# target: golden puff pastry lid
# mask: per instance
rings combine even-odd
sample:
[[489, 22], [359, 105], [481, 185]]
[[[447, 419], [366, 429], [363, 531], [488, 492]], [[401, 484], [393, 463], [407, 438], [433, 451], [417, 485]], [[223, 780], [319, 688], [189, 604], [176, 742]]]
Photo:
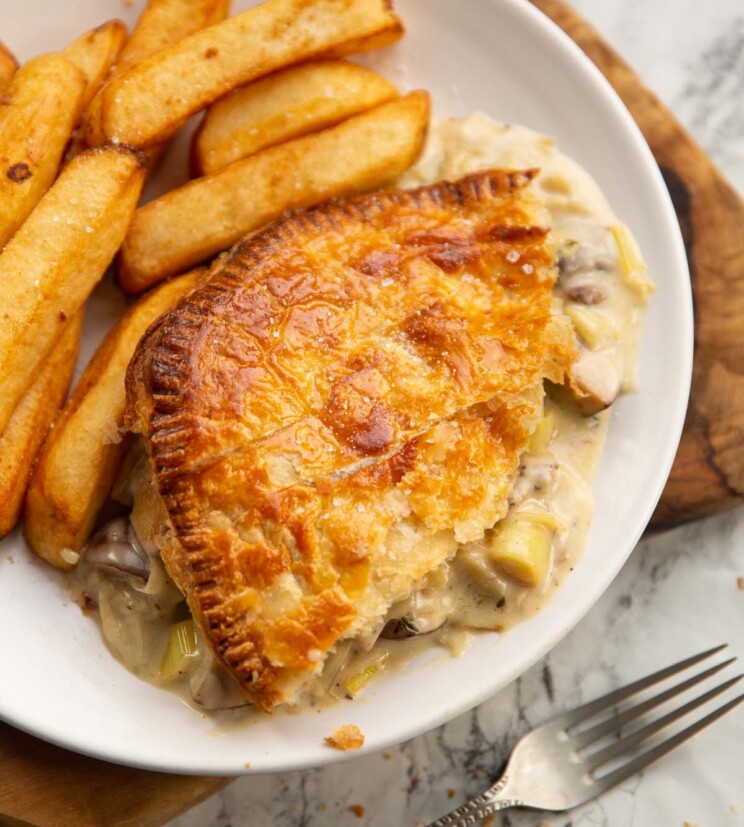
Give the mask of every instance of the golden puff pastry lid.
[[165, 565], [183, 592], [213, 651], [260, 710], [296, 701], [338, 642], [373, 630], [393, 603], [408, 596], [418, 581], [453, 555], [459, 543], [477, 539], [505, 514], [517, 464], [541, 411], [544, 378], [560, 382], [575, 353], [568, 321], [551, 311], [555, 256], [542, 209], [527, 186], [537, 171], [492, 170], [414, 190], [379, 193], [330, 203], [284, 218], [242, 242], [212, 268], [208, 281], [163, 317], [142, 340], [127, 375], [128, 427], [144, 435], [171, 537], [162, 550]]

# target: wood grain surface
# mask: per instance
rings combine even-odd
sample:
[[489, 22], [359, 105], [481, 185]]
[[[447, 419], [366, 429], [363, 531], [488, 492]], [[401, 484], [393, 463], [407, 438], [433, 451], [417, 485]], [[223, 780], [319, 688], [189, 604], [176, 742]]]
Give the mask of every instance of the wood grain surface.
[[[652, 522], [655, 527], [669, 526], [729, 508], [744, 501], [744, 230], [744, 203], [686, 131], [591, 26], [561, 0], [533, 0], [534, 4], [561, 26], [602, 70], [634, 116], [659, 163], [675, 203], [690, 262], [696, 314], [696, 346], [692, 395], [683, 438], [673, 470]], [[185, 777], [138, 771], [79, 756], [51, 746], [0, 723], [0, 823], [46, 827], [157, 827], [225, 786], [230, 779]]]
[[0, 723], [0, 824], [40, 827], [157, 827], [224, 787], [230, 779], [171, 775], [140, 771], [81, 756], [50, 745], [6, 725]]

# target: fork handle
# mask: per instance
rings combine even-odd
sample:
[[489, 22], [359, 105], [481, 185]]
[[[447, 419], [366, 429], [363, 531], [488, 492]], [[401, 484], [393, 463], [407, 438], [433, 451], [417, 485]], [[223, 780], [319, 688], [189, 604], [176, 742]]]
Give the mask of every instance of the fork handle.
[[464, 804], [446, 815], [431, 823], [426, 827], [470, 827], [477, 824], [484, 819], [498, 811], [513, 807], [525, 806], [523, 802], [517, 799], [510, 798], [503, 795], [509, 779], [504, 775], [482, 794], [474, 797]]

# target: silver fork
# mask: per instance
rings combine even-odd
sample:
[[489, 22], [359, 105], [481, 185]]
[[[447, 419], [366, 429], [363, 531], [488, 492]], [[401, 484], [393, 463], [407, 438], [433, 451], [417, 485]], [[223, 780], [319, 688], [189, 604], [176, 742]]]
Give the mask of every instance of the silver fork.
[[514, 747], [502, 777], [486, 791], [450, 813], [431, 823], [427, 827], [469, 827], [497, 811], [513, 807], [524, 807], [558, 812], [570, 809], [591, 800], [643, 769], [744, 701], [744, 693], [725, 703], [682, 731], [638, 754], [633, 752], [643, 748], [656, 733], [730, 688], [744, 676], [739, 675], [716, 686], [659, 718], [627, 734], [620, 735], [624, 729], [647, 712], [707, 679], [737, 659], [731, 658], [690, 677], [623, 711], [616, 711], [608, 718], [591, 724], [592, 719], [611, 710], [626, 699], [689, 668], [721, 651], [728, 644], [723, 644], [652, 674], [562, 715], [523, 736]]

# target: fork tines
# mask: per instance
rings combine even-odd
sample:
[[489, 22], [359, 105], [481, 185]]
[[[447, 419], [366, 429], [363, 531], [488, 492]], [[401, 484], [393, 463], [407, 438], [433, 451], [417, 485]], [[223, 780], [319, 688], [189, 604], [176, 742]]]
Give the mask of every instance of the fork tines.
[[[598, 793], [614, 786], [628, 777], [638, 772], [707, 726], [743, 701], [744, 693], [732, 699], [666, 740], [633, 757], [633, 749], [642, 746], [657, 733], [724, 692], [744, 677], [740, 674], [691, 699], [676, 709], [628, 734], [621, 737], [622, 730], [647, 712], [677, 696], [709, 678], [735, 661], [733, 657], [688, 678], [629, 708], [578, 732], [579, 727], [602, 713], [610, 710], [629, 698], [678, 674], [722, 651], [728, 644], [723, 644], [668, 667], [577, 708], [552, 721], [551, 725], [561, 727], [566, 732], [571, 746], [576, 752], [586, 750], [593, 745], [600, 746], [594, 753], [579, 757], [589, 776], [587, 780]], [[616, 762], [625, 757], [631, 759], [602, 774], [599, 770], [611, 762]], [[607, 746], [601, 746], [602, 741], [611, 736], [619, 738]]]
[[[735, 661], [731, 658], [692, 674], [684, 672], [724, 650], [722, 645], [681, 661], [571, 711], [525, 734], [515, 746], [502, 777], [483, 793], [428, 826], [433, 827], [466, 827], [502, 809], [519, 806], [562, 813], [593, 799], [649, 765], [744, 701], [744, 693], [710, 711], [702, 710], [695, 721], [680, 731], [666, 729], [728, 690], [744, 676], [738, 675], [708, 689], [703, 683]], [[644, 714], [673, 699], [675, 708], [650, 721]], [[647, 689], [657, 694], [639, 699], [633, 697]], [[657, 686], [671, 679], [674, 685]], [[693, 698], [690, 691], [699, 686]]]

